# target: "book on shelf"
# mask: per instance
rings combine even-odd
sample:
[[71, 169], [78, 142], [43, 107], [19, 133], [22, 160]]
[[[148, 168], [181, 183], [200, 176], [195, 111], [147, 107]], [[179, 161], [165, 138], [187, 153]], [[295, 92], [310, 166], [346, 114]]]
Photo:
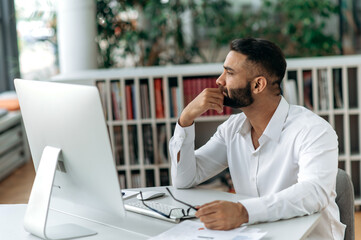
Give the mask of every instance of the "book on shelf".
[[124, 151], [123, 134], [122, 127], [120, 126], [115, 126], [114, 129], [114, 145], [116, 165], [125, 165]]
[[[202, 92], [205, 86], [204, 85], [204, 80], [205, 82], [206, 78], [195, 78], [193, 81], [193, 85], [191, 93], [192, 97], [192, 100]], [[208, 112], [203, 113], [201, 116], [206, 116], [211, 111], [206, 111]]]
[[176, 116], [174, 117], [178, 117], [180, 116], [183, 109], [182, 108], [180, 88], [178, 87], [177, 86], [176, 93], [177, 94], [176, 97], [177, 108], [176, 111]]
[[138, 147], [137, 129], [135, 125], [131, 126], [128, 126], [128, 144], [129, 156], [130, 164], [133, 165], [139, 164]]
[[170, 113], [170, 117], [172, 118], [176, 116], [175, 111], [177, 107], [176, 98], [176, 92], [175, 92], [177, 88], [178, 87], [170, 87], [169, 90], [169, 101]]
[[119, 81], [112, 81], [111, 84], [111, 92], [112, 106], [113, 120], [121, 120], [122, 118], [122, 93], [121, 86]]
[[169, 176], [169, 170], [167, 169], [160, 169], [160, 185], [163, 186], [168, 186], [170, 185]]
[[192, 95], [191, 90], [193, 81], [191, 80], [193, 79], [185, 79], [183, 82], [183, 93], [184, 103], [184, 107], [186, 107], [192, 100]]
[[230, 107], [226, 107], [228, 106], [224, 107], [223, 114], [221, 115], [231, 115], [232, 113], [232, 108]]
[[177, 79], [175, 78], [170, 78], [168, 79], [169, 87], [169, 109], [170, 117], [173, 118], [177, 116], [177, 93], [176, 91], [178, 87], [177, 84]]
[[163, 94], [162, 79], [160, 78], [156, 78], [158, 79], [154, 79], [154, 86], [155, 102], [156, 114], [156, 118], [164, 118], [165, 116], [164, 111]]
[[154, 170], [149, 170], [151, 169], [145, 171], [146, 177], [146, 187], [154, 187], [155, 185], [155, 180], [154, 182], [155, 177]]
[[310, 70], [306, 70], [308, 71], [303, 71], [303, 84], [304, 102], [304, 106], [311, 110], [313, 110], [313, 106], [312, 91], [312, 71]]
[[333, 75], [334, 93], [334, 107], [337, 108], [341, 108], [343, 107], [342, 92], [342, 69], [333, 69]]
[[157, 141], [158, 145], [157, 158], [157, 163], [161, 164], [162, 163], [167, 163], [168, 161], [168, 149], [166, 131], [166, 126], [163, 124], [159, 124], [161, 125], [157, 125]]
[[[203, 78], [202, 83], [202, 87], [201, 91], [202, 90], [206, 88], [217, 88], [217, 86], [215, 82], [217, 80], [214, 78]], [[206, 116], [210, 116], [219, 115], [217, 111], [213, 109], [210, 110], [205, 113]], [[223, 113], [220, 115], [224, 115]]]
[[125, 86], [126, 92], [125, 91], [126, 97], [126, 107], [127, 119], [130, 120], [134, 119], [133, 108], [132, 91], [132, 87], [131, 85], [127, 85]]
[[153, 141], [152, 126], [150, 125], [143, 125], [143, 140], [144, 158], [144, 164], [154, 164], [154, 150]]
[[127, 188], [126, 183], [126, 176], [125, 172], [118, 172], [118, 176], [120, 187], [121, 189], [125, 189]]
[[140, 92], [141, 110], [141, 115], [143, 119], [146, 119], [151, 117], [150, 110], [149, 93], [149, 88], [147, 83], [141, 83], [140, 86]]
[[327, 70], [328, 69], [322, 69], [318, 70], [318, 83], [319, 101], [319, 109], [322, 110], [327, 110], [329, 107], [329, 103], [328, 99], [329, 99], [328, 89]]
[[170, 112], [170, 117], [173, 118], [180, 116], [181, 110], [181, 103], [180, 90], [178, 86], [174, 84], [169, 86], [169, 94]]
[[107, 99], [106, 82], [103, 80], [99, 80], [95, 82], [95, 84], [98, 89], [100, 95], [102, 107], [103, 109], [105, 119], [108, 120], [107, 103]]
[[140, 188], [142, 184], [141, 183], [141, 176], [139, 171], [134, 171], [136, 172], [132, 172], [131, 175], [131, 184], [132, 186], [130, 187], [135, 188]]
[[137, 119], [136, 104], [136, 88], [134, 84], [131, 85], [132, 101], [131, 103], [133, 115], [133, 119]]

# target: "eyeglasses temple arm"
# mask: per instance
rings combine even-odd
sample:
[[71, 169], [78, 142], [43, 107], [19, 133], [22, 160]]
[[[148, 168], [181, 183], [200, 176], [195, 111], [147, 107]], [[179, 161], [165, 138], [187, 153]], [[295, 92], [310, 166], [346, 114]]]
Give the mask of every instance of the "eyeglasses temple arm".
[[166, 189], [173, 199], [191, 208], [197, 211], [198, 209], [194, 206], [184, 202], [174, 197], [172, 193], [171, 192], [167, 186]]

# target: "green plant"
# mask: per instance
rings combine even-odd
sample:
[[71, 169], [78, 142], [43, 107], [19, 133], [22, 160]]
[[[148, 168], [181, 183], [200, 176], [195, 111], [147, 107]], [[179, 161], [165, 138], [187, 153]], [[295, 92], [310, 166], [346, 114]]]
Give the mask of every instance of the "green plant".
[[263, 0], [262, 5], [257, 11], [244, 11], [240, 14], [233, 17], [235, 22], [240, 23], [229, 28], [224, 32], [231, 32], [230, 36], [222, 36], [220, 41], [225, 42], [229, 39], [252, 36], [267, 39], [276, 43], [282, 48], [287, 57], [302, 57], [332, 55], [339, 54], [340, 50], [340, 44], [332, 34], [326, 33], [325, 29], [327, 21], [338, 12], [338, 6], [330, 0]]
[[278, 44], [283, 50], [287, 57], [300, 57], [338, 54], [340, 46], [334, 35], [325, 33], [324, 29], [329, 18], [337, 13], [338, 9], [337, 5], [327, 0], [263, 0], [261, 8], [254, 10], [252, 8], [234, 9], [229, 0], [156, 0], [152, 1], [142, 0], [97, 0], [98, 38], [100, 57], [100, 66], [105, 68], [119, 66], [122, 59], [131, 57], [136, 66], [143, 66], [190, 63], [195, 61], [212, 62], [216, 59], [219, 49], [223, 46], [228, 45], [230, 41], [236, 38], [251, 37], [265, 38]]
[[[198, 1], [188, 0], [153, 1], [139, 0], [98, 0], [97, 5], [98, 35], [97, 40], [99, 44], [100, 58], [100, 66], [107, 67], [117, 66], [117, 59], [132, 56], [136, 66], [141, 66], [175, 64], [191, 63], [195, 56], [201, 57], [202, 61], [207, 61], [207, 57], [201, 53], [200, 48], [203, 47], [204, 40], [211, 39], [214, 37], [214, 33], [220, 29], [223, 23], [224, 15], [228, 15], [230, 5], [227, 0], [202, 0]], [[219, 47], [216, 43], [213, 47]], [[190, 19], [190, 23], [186, 21]]]

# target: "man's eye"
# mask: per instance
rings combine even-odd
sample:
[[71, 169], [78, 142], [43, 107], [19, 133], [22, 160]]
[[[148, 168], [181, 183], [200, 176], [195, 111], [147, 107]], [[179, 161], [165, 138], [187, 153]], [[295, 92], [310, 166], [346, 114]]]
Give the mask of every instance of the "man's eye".
[[227, 74], [232, 75], [234, 74], [231, 72], [227, 72]]

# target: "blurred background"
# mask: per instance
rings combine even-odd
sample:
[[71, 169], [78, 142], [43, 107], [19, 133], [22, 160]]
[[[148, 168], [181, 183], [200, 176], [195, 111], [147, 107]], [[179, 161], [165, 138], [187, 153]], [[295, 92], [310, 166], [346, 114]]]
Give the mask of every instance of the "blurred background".
[[[99, 68], [119, 68], [133, 66], [146, 66], [194, 63], [221, 62], [228, 51], [228, 44], [232, 39], [250, 36], [268, 39], [277, 43], [283, 50], [287, 58], [300, 57], [334, 55], [343, 55], [361, 53], [361, 0], [295, 0], [291, 1], [283, 0], [163, 0], [156, 1], [135, 0], [96, 0], [96, 21], [97, 27], [96, 40], [98, 51], [97, 63]], [[15, 5], [17, 44], [19, 48], [19, 74], [22, 78], [31, 79], [46, 79], [59, 73], [59, 63], [57, 33], [57, 0], [14, 0]]]
[[[361, 0], [174, 0], [0, 0], [0, 93], [14, 89], [13, 79], [17, 77], [36, 80], [49, 80], [55, 76], [84, 69], [116, 69], [146, 66], [162, 66], [201, 63], [222, 63], [228, 51], [230, 41], [236, 38], [253, 37], [268, 39], [281, 47], [287, 59], [308, 57], [361, 54]], [[0, 182], [1, 203], [23, 203], [27, 201], [35, 173], [31, 163], [26, 165], [22, 172], [16, 171], [11, 177], [14, 181]], [[361, 211], [356, 212], [356, 236], [361, 239], [360, 227]], [[358, 84], [356, 80], [350, 88], [352, 102], [358, 102], [357, 90], [351, 91]], [[361, 128], [352, 128], [343, 122], [335, 125], [341, 128], [357, 132]], [[354, 182], [360, 183], [360, 156], [357, 152], [357, 178]], [[232, 185], [230, 176], [226, 174], [223, 180], [228, 187]], [[354, 122], [358, 123], [359, 104], [354, 105], [358, 108], [354, 112]], [[342, 110], [337, 113], [336, 120], [343, 119]], [[361, 189], [360, 184], [355, 186], [359, 197]], [[68, 31], [74, 25], [77, 32]], [[356, 76], [356, 68], [352, 65], [352, 72]], [[14, 190], [14, 194], [8, 193]]]

